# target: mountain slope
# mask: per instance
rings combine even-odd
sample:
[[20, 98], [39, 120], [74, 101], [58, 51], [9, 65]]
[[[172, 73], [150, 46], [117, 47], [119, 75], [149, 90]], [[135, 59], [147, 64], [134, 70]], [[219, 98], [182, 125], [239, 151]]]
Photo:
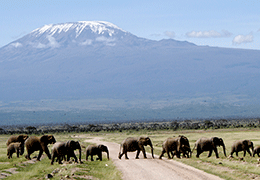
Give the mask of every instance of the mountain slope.
[[185, 104], [216, 103], [220, 104], [227, 103], [234, 105], [249, 104], [257, 104], [260, 98], [258, 91], [260, 87], [259, 81], [260, 77], [260, 51], [253, 50], [233, 49], [202, 46], [197, 46], [191, 43], [178, 41], [172, 39], [157, 41], [141, 38], [119, 28], [111, 23], [99, 21], [83, 21], [81, 22], [46, 25], [33, 31], [27, 35], [15, 41], [0, 49], [0, 80], [4, 88], [0, 88], [0, 97], [1, 101], [56, 99], [70, 100], [75, 99], [121, 99], [125, 101], [134, 100], [138, 102], [130, 104], [132, 108], [138, 107], [133, 104], [142, 104], [139, 100], [144, 99], [149, 102], [169, 101], [162, 107], [173, 105], [180, 101]]

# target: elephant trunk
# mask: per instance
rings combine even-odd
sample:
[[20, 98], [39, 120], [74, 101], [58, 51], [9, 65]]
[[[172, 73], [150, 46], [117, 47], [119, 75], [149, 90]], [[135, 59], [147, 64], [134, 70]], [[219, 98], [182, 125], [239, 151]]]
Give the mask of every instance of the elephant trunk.
[[81, 163], [82, 162], [81, 159], [81, 148], [79, 148], [79, 162]]
[[108, 150], [106, 151], [107, 155], [107, 159], [109, 160], [109, 151]]
[[223, 143], [223, 151], [226, 158], [226, 153], [225, 146]]
[[152, 143], [150, 144], [152, 157], [154, 158], [154, 155]]
[[24, 153], [24, 143], [23, 145], [22, 143], [20, 151], [21, 149], [20, 154], [21, 155], [25, 154]]

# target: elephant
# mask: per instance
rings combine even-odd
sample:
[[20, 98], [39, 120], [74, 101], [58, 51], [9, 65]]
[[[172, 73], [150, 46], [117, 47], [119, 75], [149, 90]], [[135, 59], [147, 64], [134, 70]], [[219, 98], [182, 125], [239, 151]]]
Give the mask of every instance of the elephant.
[[13, 142], [15, 143], [10, 143], [7, 148], [7, 153], [8, 159], [12, 158], [12, 154], [15, 153], [17, 154], [17, 158], [19, 158], [19, 153], [21, 156], [21, 152], [22, 152], [24, 148], [24, 144], [20, 142]]
[[27, 150], [27, 155], [24, 157], [29, 160], [31, 159], [30, 156], [34, 151], [39, 151], [39, 153], [37, 159], [39, 162], [41, 157], [44, 151], [46, 153], [49, 159], [51, 159], [51, 154], [50, 156], [49, 150], [47, 146], [49, 144], [54, 144], [56, 141], [53, 135], [44, 135], [40, 137], [38, 137], [34, 136], [30, 137], [25, 141], [25, 145]]
[[[28, 139], [28, 135], [20, 134], [22, 135], [16, 135], [18, 136], [14, 135], [10, 136], [6, 143], [7, 146], [12, 143], [17, 142], [19, 142], [23, 144], [23, 146], [26, 139]], [[23, 155], [24, 151], [24, 145], [23, 147], [20, 152], [20, 155]]]
[[224, 154], [226, 157], [226, 153], [225, 146], [224, 142], [222, 138], [215, 137], [207, 138], [203, 137], [199, 139], [195, 142], [195, 145], [192, 151], [192, 153], [195, 148], [197, 149], [197, 153], [196, 157], [199, 158], [200, 154], [204, 152], [205, 151], [209, 151], [208, 157], [210, 157], [212, 153], [213, 149], [217, 158], [219, 158], [217, 147], [222, 145]]
[[234, 157], [232, 156], [234, 152], [236, 152], [236, 156], [238, 156], [238, 152], [243, 151], [244, 151], [244, 158], [246, 154], [246, 150], [250, 155], [251, 157], [252, 155], [249, 148], [251, 148], [253, 153], [254, 149], [254, 146], [252, 141], [248, 140], [238, 140], [234, 142], [231, 148], [231, 157]]
[[67, 155], [67, 161], [71, 160], [70, 159], [70, 157], [74, 157], [76, 163], [78, 160], [74, 152], [74, 150], [79, 149], [79, 162], [82, 163], [81, 158], [81, 147], [79, 142], [78, 141], [70, 140], [66, 142], [57, 142], [53, 145], [52, 149], [52, 153], [51, 164], [52, 166], [56, 156], [59, 163], [60, 165], [62, 160], [62, 159], [66, 160], [65, 156]]
[[[168, 138], [163, 142], [161, 156], [160, 154], [159, 159], [162, 159], [162, 157], [164, 154], [166, 152], [168, 156], [168, 159], [170, 159], [174, 157], [175, 154], [179, 159], [180, 157], [180, 153], [183, 153], [183, 155], [185, 158], [187, 154], [187, 157], [189, 157], [189, 153], [191, 153], [190, 145], [188, 140], [187, 137], [180, 135], [177, 137], [172, 137]], [[170, 154], [171, 152], [172, 156], [171, 158]]]
[[96, 159], [102, 161], [102, 152], [106, 152], [107, 154], [107, 159], [109, 159], [109, 152], [107, 146], [100, 144], [98, 145], [89, 145], [86, 149], [86, 160], [88, 160], [88, 156], [91, 156], [91, 161], [94, 161], [93, 156], [93, 155], [97, 155], [99, 157]]
[[260, 146], [256, 146], [253, 151], [253, 156], [254, 158], [256, 153], [257, 154], [259, 158], [260, 156]]
[[[128, 137], [122, 142], [120, 146], [120, 150], [118, 158], [121, 159], [122, 156], [125, 155], [125, 159], [129, 159], [127, 155], [127, 152], [132, 152], [137, 151], [136, 158], [137, 159], [139, 158], [139, 154], [141, 150], [143, 153], [144, 158], [147, 158], [144, 146], [145, 146], [149, 145], [151, 148], [152, 157], [154, 158], [153, 149], [152, 143], [149, 137]], [[121, 147], [122, 149], [122, 154], [121, 151]]]

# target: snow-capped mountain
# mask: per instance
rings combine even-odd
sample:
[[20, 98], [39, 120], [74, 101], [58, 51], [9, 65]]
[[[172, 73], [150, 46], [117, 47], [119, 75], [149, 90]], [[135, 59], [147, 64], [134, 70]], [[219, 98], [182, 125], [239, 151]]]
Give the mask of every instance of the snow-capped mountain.
[[131, 34], [121, 29], [113, 24], [108, 22], [98, 21], [81, 21], [79, 22], [73, 23], [51, 24], [38, 28], [34, 30], [30, 33], [19, 40], [15, 41], [8, 45], [9, 48], [13, 47], [18, 48], [25, 47], [29, 47], [41, 49], [48, 48], [56, 48], [70, 46], [83, 46], [99, 44], [103, 44], [107, 45], [112, 46], [116, 45], [115, 41], [119, 41], [125, 37], [132, 36]]
[[[156, 41], [138, 37], [108, 22], [98, 21], [81, 21], [73, 23], [66, 23], [46, 25], [35, 30], [21, 38], [5, 46], [0, 49], [0, 80], [1, 84], [0, 93], [0, 101], [4, 102], [17, 100], [66, 99], [116, 99], [124, 102], [135, 101], [125, 106], [133, 108], [143, 107], [142, 101], [149, 102], [144, 106], [153, 109], [170, 107], [171, 105], [196, 104], [206, 105], [211, 104], [231, 104], [236, 105], [258, 103], [260, 99], [258, 91], [260, 87], [260, 51], [199, 46], [188, 42], [178, 41], [171, 39]], [[180, 110], [183, 114], [192, 112]], [[165, 102], [159, 104], [154, 105], [154, 102]]]

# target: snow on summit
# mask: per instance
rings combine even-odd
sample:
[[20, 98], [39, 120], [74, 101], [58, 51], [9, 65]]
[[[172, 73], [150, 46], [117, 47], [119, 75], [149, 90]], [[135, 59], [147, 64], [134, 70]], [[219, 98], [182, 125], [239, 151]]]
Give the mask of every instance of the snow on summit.
[[68, 32], [70, 30], [75, 30], [76, 34], [76, 38], [81, 34], [84, 29], [89, 29], [93, 32], [97, 34], [104, 34], [106, 31], [111, 37], [114, 33], [115, 35], [115, 30], [119, 30], [125, 32], [126, 32], [115, 25], [111, 23], [103, 21], [78, 21], [80, 22], [72, 23], [52, 24], [43, 26], [43, 27], [36, 29], [33, 31], [32, 32], [36, 37], [42, 34], [47, 33], [50, 35], [54, 35], [56, 33]]
[[36, 49], [51, 48], [51, 49], [56, 48], [72, 46], [83, 46], [96, 45], [115, 46], [117, 40], [122, 40], [123, 37], [131, 34], [125, 31], [117, 26], [109, 22], [101, 21], [77, 21], [79, 22], [74, 22], [54, 24], [45, 25], [32, 31], [32, 32], [21, 38], [9, 44], [7, 48], [32, 48]]

